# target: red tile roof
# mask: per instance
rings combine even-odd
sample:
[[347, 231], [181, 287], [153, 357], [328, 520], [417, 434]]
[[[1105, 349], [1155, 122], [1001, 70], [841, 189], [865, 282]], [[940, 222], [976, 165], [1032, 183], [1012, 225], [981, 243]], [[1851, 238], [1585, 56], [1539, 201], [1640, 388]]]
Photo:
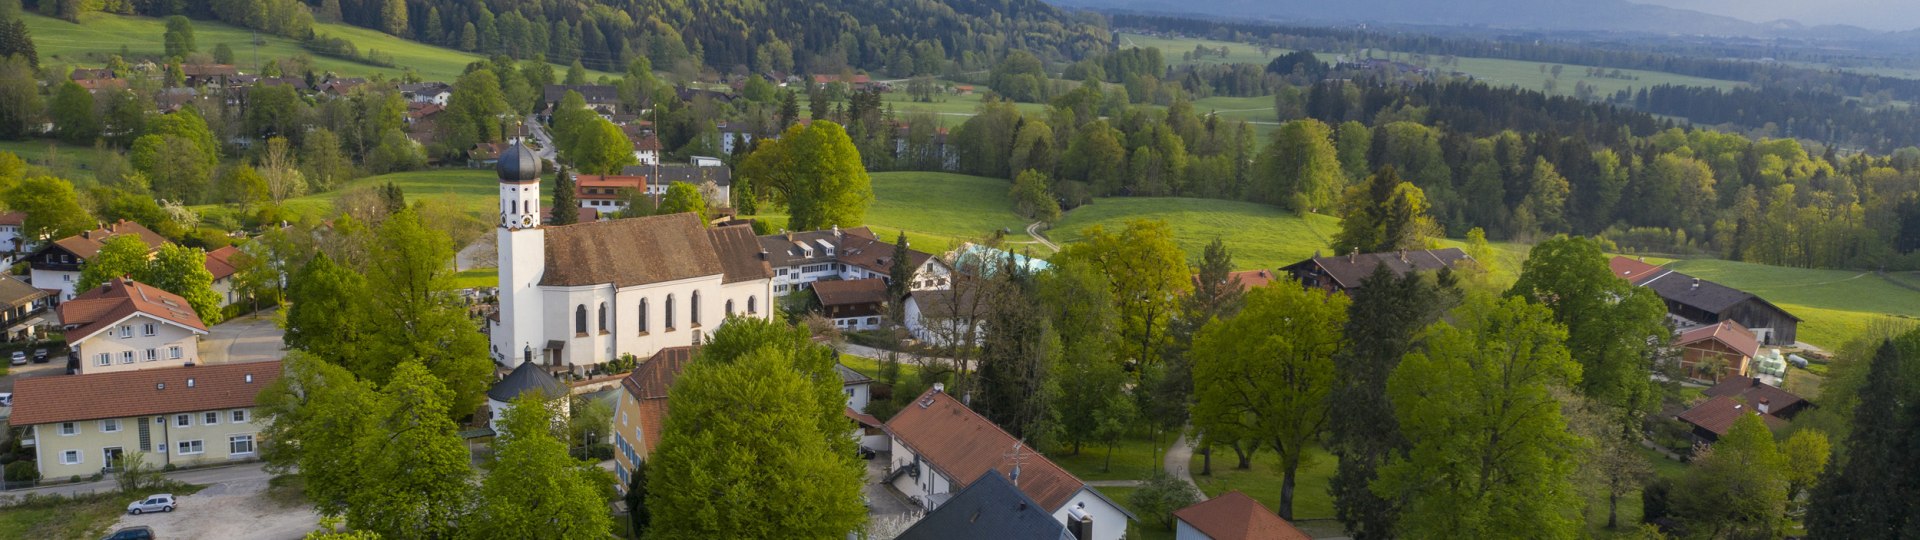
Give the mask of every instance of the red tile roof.
[[1678, 335], [1674, 341], [1674, 346], [1683, 346], [1708, 340], [1718, 341], [1749, 358], [1757, 356], [1759, 348], [1758, 339], [1753, 333], [1737, 322], [1729, 320], [1688, 330]]
[[1312, 538], [1272, 512], [1251, 497], [1239, 491], [1230, 491], [1220, 496], [1176, 511], [1174, 516], [1214, 540], [1308, 540]]
[[661, 350], [638, 366], [620, 382], [622, 387], [638, 405], [645, 453], [649, 455], [659, 442], [669, 408], [669, 391], [678, 376], [693, 357], [693, 350], [689, 347], [674, 347]]
[[23, 211], [8, 211], [0, 214], [0, 225], [19, 226], [23, 226], [26, 215]]
[[[1276, 275], [1270, 270], [1253, 270], [1230, 272], [1228, 282], [1238, 279], [1240, 290], [1244, 291], [1254, 288], [1267, 286], [1277, 279]], [[1197, 288], [1200, 283], [1200, 276], [1195, 275], [1193, 280]]]
[[146, 243], [150, 251], [155, 250], [167, 242], [165, 238], [138, 223], [123, 219], [111, 224], [104, 225], [100, 228], [56, 240], [54, 243], [83, 260], [91, 258], [99, 252], [105, 241], [111, 238], [130, 234], [137, 235]]
[[581, 174], [575, 176], [575, 185], [576, 199], [621, 199], [620, 191], [624, 189], [641, 190], [646, 189], [648, 182], [646, 176], [636, 175], [591, 175]]
[[231, 246], [225, 246], [214, 250], [206, 252], [205, 267], [212, 275], [215, 281], [227, 278], [238, 272], [233, 257], [241, 253], [237, 247]]
[[252, 407], [259, 392], [282, 375], [281, 361], [270, 361], [128, 371], [97, 374], [24, 378], [15, 383], [11, 424], [18, 426], [112, 418], [118, 418]]
[[1678, 415], [1679, 419], [1711, 432], [1717, 436], [1724, 436], [1739, 417], [1748, 414], [1760, 416], [1767, 424], [1770, 429], [1777, 429], [1787, 425], [1787, 421], [1769, 414], [1760, 414], [1754, 406], [1734, 397], [1721, 396], [1710, 399]]
[[1044, 457], [1037, 454], [1006, 432], [944, 392], [930, 389], [898, 412], [885, 426], [890, 435], [916, 453], [936, 470], [954, 482], [956, 491], [971, 483], [990, 469], [1012, 477], [1013, 463], [1009, 456], [1017, 446], [1024, 455], [1018, 483], [1019, 489], [1051, 512], [1056, 511], [1087, 486], [1084, 482]]
[[1738, 398], [1749, 404], [1758, 405], [1764, 401], [1769, 407], [1769, 414], [1780, 414], [1784, 411], [1788, 411], [1806, 401], [1804, 398], [1751, 377], [1729, 377], [1703, 391], [1704, 395], [1711, 397], [1733, 397]]
[[192, 306], [182, 297], [146, 284], [123, 278], [118, 278], [95, 289], [89, 290], [62, 304], [59, 311], [62, 323], [70, 329], [64, 332], [68, 343], [77, 343], [115, 325], [136, 313], [143, 314], [186, 328], [198, 334], [206, 334], [207, 330]]
[[1666, 271], [1659, 266], [1651, 264], [1638, 259], [1621, 256], [1615, 256], [1609, 260], [1609, 266], [1613, 274], [1633, 284], [1638, 285]]

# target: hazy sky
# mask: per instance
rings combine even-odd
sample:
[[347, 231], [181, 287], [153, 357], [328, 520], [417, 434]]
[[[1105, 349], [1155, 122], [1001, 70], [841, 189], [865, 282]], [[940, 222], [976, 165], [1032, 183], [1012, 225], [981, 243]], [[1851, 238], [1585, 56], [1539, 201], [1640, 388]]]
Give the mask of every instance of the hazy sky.
[[1780, 19], [1792, 19], [1807, 24], [1848, 24], [1882, 30], [1907, 30], [1920, 28], [1920, 1], [1910, 0], [1631, 0], [1642, 3], [1689, 9], [1756, 22], [1765, 22]]

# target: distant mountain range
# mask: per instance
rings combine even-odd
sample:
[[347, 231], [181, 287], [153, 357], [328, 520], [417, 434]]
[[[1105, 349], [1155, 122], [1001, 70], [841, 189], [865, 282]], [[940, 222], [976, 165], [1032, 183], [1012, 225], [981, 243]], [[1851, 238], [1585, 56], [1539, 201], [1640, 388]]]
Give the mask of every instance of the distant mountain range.
[[1286, 22], [1353, 24], [1360, 23], [1475, 27], [1522, 30], [1631, 32], [1636, 33], [1762, 37], [1857, 38], [1882, 32], [1852, 26], [1832, 25], [1808, 26], [1789, 20], [1758, 23], [1697, 11], [1615, 0], [1218, 0], [1203, 2], [1185, 0], [1047, 0], [1057, 6], [1123, 10], [1147, 13], [1182, 14], [1259, 19]]

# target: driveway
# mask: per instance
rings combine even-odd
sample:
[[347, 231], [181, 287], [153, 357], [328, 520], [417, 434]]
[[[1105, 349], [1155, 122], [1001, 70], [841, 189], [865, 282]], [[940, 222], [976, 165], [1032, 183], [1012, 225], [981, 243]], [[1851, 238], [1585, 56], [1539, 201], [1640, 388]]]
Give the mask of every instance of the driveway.
[[[255, 464], [207, 470], [208, 476], [225, 478], [210, 483], [198, 493], [180, 497], [175, 512], [122, 516], [112, 529], [139, 526], [153, 527], [156, 537], [169, 538], [290, 540], [299, 539], [318, 528], [319, 516], [313, 507], [305, 502], [285, 506], [266, 495], [270, 477]], [[169, 476], [191, 483], [208, 483], [189, 479], [184, 473]]]
[[285, 332], [275, 322], [277, 309], [259, 312], [220, 323], [209, 329], [209, 333], [200, 344], [201, 361], [206, 364], [244, 363], [277, 360], [285, 356], [282, 339]]
[[904, 519], [907, 524], [918, 520], [921, 513], [918, 508], [908, 501], [889, 485], [881, 483], [884, 478], [884, 465], [889, 462], [888, 454], [883, 453], [866, 462], [866, 481], [864, 491], [872, 505], [868, 513], [874, 522], [885, 518]]

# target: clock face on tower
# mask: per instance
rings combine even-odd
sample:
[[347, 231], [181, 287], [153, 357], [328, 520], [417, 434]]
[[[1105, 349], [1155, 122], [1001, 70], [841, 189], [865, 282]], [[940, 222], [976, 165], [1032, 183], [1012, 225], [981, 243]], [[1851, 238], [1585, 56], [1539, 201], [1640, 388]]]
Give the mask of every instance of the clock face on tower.
[[521, 221], [521, 225], [524, 227], [532, 227], [534, 219], [532, 216], [522, 216]]

